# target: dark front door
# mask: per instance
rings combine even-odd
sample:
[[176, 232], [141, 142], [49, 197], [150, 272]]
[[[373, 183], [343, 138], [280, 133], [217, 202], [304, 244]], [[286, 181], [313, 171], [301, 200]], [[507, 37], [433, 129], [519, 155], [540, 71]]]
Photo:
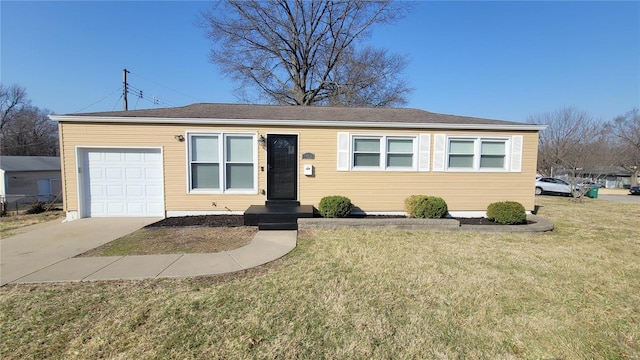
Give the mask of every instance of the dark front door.
[[297, 157], [297, 135], [273, 135], [269, 134], [267, 137], [267, 200], [297, 200]]

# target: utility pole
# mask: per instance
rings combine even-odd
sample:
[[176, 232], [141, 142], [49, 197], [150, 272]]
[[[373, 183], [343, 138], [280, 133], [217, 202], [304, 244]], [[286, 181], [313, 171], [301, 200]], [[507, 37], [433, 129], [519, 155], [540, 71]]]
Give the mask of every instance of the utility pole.
[[127, 98], [128, 90], [127, 85], [128, 87], [127, 80], [127, 73], [129, 73], [129, 72], [126, 68], [124, 69], [123, 70], [123, 103], [124, 111], [128, 111], [128, 102]]

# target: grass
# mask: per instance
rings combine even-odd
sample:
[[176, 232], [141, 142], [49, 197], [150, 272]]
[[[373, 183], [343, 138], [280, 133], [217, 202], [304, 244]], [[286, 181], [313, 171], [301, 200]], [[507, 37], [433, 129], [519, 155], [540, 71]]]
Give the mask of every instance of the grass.
[[0, 240], [8, 237], [14, 235], [16, 229], [49, 221], [56, 220], [62, 220], [65, 216], [64, 212], [59, 210], [54, 209], [54, 210], [49, 211], [38, 214], [26, 214], [23, 210], [17, 214], [14, 212], [8, 212], [6, 216], [0, 217]]
[[0, 356], [4, 359], [55, 358], [76, 359], [95, 358], [188, 359], [203, 358], [262, 359], [266, 358], [415, 359], [640, 359], [640, 206], [587, 199], [581, 203], [558, 197], [539, 197], [540, 214], [557, 222], [555, 231], [542, 235], [508, 234], [433, 233], [413, 231], [319, 230], [300, 234], [298, 247], [288, 256], [266, 266], [230, 275], [192, 279], [104, 282], [49, 285], [13, 285], [0, 288]]
[[144, 228], [80, 255], [84, 257], [91, 256], [111, 256], [192, 253], [212, 253], [231, 250], [249, 244], [257, 232], [257, 228], [244, 226], [227, 228], [211, 227], [178, 227]]

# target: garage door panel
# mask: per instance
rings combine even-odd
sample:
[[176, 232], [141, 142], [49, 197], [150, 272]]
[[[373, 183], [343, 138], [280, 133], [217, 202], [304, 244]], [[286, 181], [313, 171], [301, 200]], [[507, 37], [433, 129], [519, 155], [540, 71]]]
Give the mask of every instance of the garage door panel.
[[104, 188], [103, 186], [91, 186], [90, 188], [90, 192], [92, 196], [99, 197], [101, 197], [105, 195]]
[[145, 204], [142, 202], [131, 202], [131, 201], [127, 203], [127, 212], [132, 215], [136, 214], [140, 214], [140, 215], [145, 213]]
[[126, 179], [134, 179], [138, 180], [143, 179], [143, 169], [139, 167], [131, 168], [133, 167], [129, 167], [125, 169], [125, 175]]
[[149, 196], [157, 197], [162, 195], [163, 190], [161, 186], [147, 186], [146, 189], [146, 194]]
[[121, 163], [123, 159], [122, 155], [124, 154], [117, 152], [105, 152], [107, 153], [103, 153], [104, 161], [106, 162], [110, 162]]
[[126, 194], [128, 197], [132, 197], [136, 196], [141, 197], [139, 196], [144, 196], [143, 186], [139, 185], [127, 185], [126, 188]]
[[104, 154], [95, 152], [91, 152], [89, 153], [88, 154], [88, 159], [93, 162], [94, 161], [103, 161], [103, 155]]
[[100, 214], [105, 213], [106, 208], [105, 203], [92, 203], [90, 208], [92, 215], [93, 213]]
[[129, 162], [127, 163], [134, 162], [142, 162], [144, 159], [144, 154], [142, 153], [136, 153], [130, 152], [125, 154], [125, 161]]
[[117, 215], [123, 213], [125, 208], [124, 203], [120, 202], [108, 202], [107, 205], [107, 214], [110, 215], [112, 214]]
[[124, 196], [123, 187], [119, 185], [111, 185], [106, 187], [107, 191], [107, 195], [110, 197], [115, 196]]
[[148, 202], [145, 204], [146, 208], [146, 213], [150, 214], [163, 213], [164, 211], [164, 205], [162, 202], [154, 203], [150, 203]]
[[84, 192], [85, 209], [89, 210], [84, 216], [102, 217], [111, 216], [164, 216], [164, 204], [162, 166], [162, 157], [159, 149], [87, 149], [84, 155], [86, 171]]
[[92, 179], [100, 179], [104, 178], [104, 174], [103, 169], [97, 168], [90, 168], [89, 171], [89, 175], [90, 175]]
[[119, 168], [111, 168], [111, 167], [106, 169], [106, 179], [113, 180], [122, 180], [123, 178], [123, 169]]
[[157, 153], [145, 153], [144, 156], [144, 161], [147, 162], [159, 162], [162, 160], [161, 155], [159, 152]]
[[156, 179], [154, 180], [162, 179], [162, 173], [161, 169], [145, 169], [145, 178], [148, 179]]

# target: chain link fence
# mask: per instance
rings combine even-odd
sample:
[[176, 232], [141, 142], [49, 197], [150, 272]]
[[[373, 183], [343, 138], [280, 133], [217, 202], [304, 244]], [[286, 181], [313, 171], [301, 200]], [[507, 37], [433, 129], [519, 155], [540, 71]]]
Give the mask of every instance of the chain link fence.
[[43, 205], [44, 209], [50, 209], [62, 207], [62, 197], [53, 195], [0, 195], [0, 214], [6, 214], [10, 213], [17, 214], [26, 211], [39, 204]]

